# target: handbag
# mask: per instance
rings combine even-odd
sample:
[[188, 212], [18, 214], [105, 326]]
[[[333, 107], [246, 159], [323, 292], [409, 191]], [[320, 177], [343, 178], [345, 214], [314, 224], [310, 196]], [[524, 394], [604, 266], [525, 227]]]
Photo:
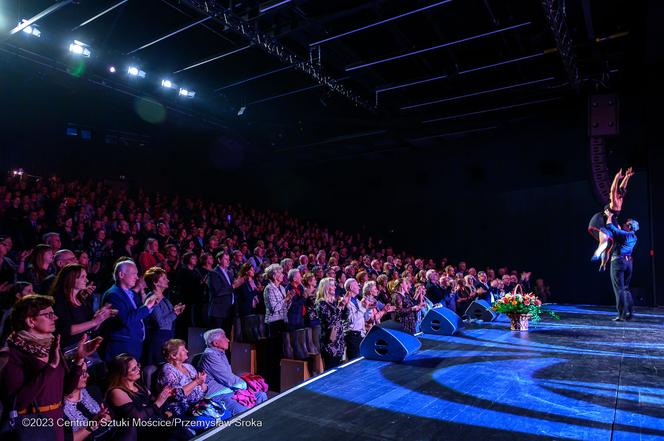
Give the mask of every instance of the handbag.
[[215, 427], [219, 422], [230, 419], [232, 415], [230, 411], [222, 404], [207, 398], [204, 398], [195, 404], [190, 411], [190, 416], [192, 423], [189, 428], [193, 430], [195, 434], [201, 433], [211, 427]]
[[[18, 394], [24, 388], [21, 388], [15, 395], [10, 409], [0, 425], [0, 438], [4, 441], [56, 441], [56, 432], [53, 425], [55, 422], [50, 418], [46, 417], [38, 411], [39, 407], [34, 399], [31, 403], [32, 407], [37, 410], [37, 413], [31, 414], [19, 415], [16, 409], [16, 402]], [[35, 423], [35, 425], [25, 424], [23, 422], [26, 418]], [[44, 423], [40, 425], [37, 423]]]

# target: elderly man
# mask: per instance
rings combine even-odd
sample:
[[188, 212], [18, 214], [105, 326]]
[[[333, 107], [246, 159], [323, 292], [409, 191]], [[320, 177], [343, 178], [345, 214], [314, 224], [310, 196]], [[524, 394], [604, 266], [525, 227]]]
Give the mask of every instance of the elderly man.
[[346, 350], [348, 361], [360, 356], [360, 345], [362, 340], [366, 334], [365, 318], [366, 308], [357, 298], [360, 291], [359, 283], [353, 277], [346, 280], [344, 287], [346, 292], [350, 294], [350, 300], [348, 304], [348, 318], [344, 325], [344, 337], [346, 344]]
[[[247, 386], [246, 382], [233, 373], [230, 365], [225, 353], [229, 346], [229, 341], [223, 329], [217, 328], [208, 331], [204, 333], [204, 339], [207, 347], [203, 353], [197, 368], [205, 372], [207, 376], [208, 392], [208, 396], [216, 401], [221, 401], [232, 414], [234, 416], [249, 409], [232, 398], [236, 390], [246, 390]], [[258, 391], [254, 395], [257, 404], [261, 403], [267, 399], [266, 392]]]
[[105, 351], [104, 356], [105, 361], [110, 361], [117, 355], [124, 353], [129, 353], [139, 361], [141, 358], [142, 348], [145, 337], [145, 327], [143, 321], [152, 311], [157, 301], [157, 296], [150, 296], [142, 304], [140, 296], [132, 290], [138, 279], [138, 271], [135, 263], [131, 260], [119, 261], [115, 266], [113, 276], [115, 284], [103, 295], [102, 304], [109, 303], [113, 308], [118, 310], [117, 316], [106, 321]]

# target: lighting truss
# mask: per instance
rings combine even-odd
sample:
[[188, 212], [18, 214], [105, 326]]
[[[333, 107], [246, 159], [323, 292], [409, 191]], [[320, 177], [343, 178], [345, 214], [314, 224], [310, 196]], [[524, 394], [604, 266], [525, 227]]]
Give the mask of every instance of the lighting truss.
[[184, 0], [185, 3], [207, 15], [211, 16], [222, 22], [229, 30], [244, 37], [251, 42], [254, 46], [275, 57], [282, 62], [307, 75], [319, 84], [331, 91], [344, 97], [357, 106], [372, 111], [376, 110], [373, 106], [348, 87], [341, 84], [335, 79], [324, 72], [320, 66], [300, 57], [282, 44], [275, 38], [269, 34], [258, 31], [256, 23], [251, 23], [237, 16], [217, 1], [213, 0], [204, 1], [198, 0]]
[[547, 21], [551, 30], [571, 84], [578, 90], [580, 83], [579, 71], [576, 59], [575, 45], [568, 28], [566, 17], [565, 3], [559, 0], [541, 0]]

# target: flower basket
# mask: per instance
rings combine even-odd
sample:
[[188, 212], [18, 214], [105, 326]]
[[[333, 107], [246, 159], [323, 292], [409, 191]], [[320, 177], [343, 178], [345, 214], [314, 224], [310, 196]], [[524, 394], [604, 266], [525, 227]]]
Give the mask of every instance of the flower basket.
[[529, 327], [529, 321], [533, 316], [530, 314], [523, 314], [512, 313], [508, 314], [510, 319], [511, 323], [511, 331], [528, 331]]
[[532, 293], [528, 293], [524, 294], [521, 285], [517, 285], [512, 292], [497, 300], [492, 305], [492, 309], [497, 312], [505, 314], [510, 318], [512, 331], [528, 331], [529, 320], [536, 322], [541, 320], [541, 315], [545, 313], [556, 319], [560, 318], [553, 312], [542, 308], [542, 303], [540, 299]]

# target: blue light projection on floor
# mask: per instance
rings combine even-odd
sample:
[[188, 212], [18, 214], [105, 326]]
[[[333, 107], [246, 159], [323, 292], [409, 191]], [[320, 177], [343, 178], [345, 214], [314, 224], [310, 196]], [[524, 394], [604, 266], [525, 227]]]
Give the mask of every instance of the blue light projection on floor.
[[[559, 439], [610, 440], [664, 440], [664, 389], [655, 386], [664, 384], [661, 374], [657, 374], [657, 366], [664, 368], [664, 346], [656, 342], [639, 342], [639, 332], [648, 332], [646, 327], [625, 328], [577, 324], [573, 327], [560, 322], [539, 324], [534, 333], [514, 333], [491, 326], [469, 329], [456, 336], [422, 336], [423, 348], [408, 361], [400, 364], [363, 360], [305, 387], [309, 391], [330, 397], [396, 413], [463, 425], [475, 426]], [[576, 339], [572, 333], [560, 333], [560, 327], [589, 330]], [[639, 381], [643, 381], [643, 386], [628, 383], [625, 378], [628, 373]], [[604, 328], [609, 328], [614, 338], [609, 338]], [[625, 363], [630, 363], [626, 373], [621, 372]], [[664, 316], [652, 314], [664, 321]]]

